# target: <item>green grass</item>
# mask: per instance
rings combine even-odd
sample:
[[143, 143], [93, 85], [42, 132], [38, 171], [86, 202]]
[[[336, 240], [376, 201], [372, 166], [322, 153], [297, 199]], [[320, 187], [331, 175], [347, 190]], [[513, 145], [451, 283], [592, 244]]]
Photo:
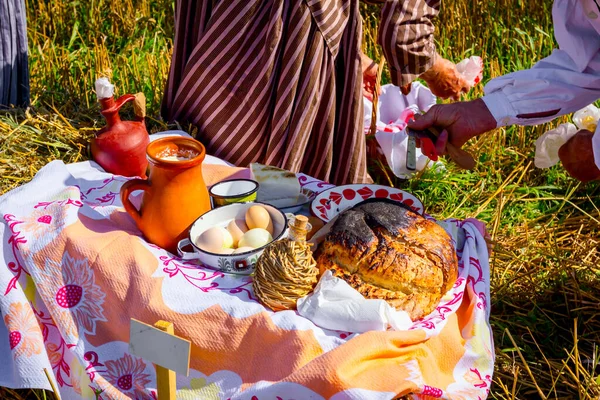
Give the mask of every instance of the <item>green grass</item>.
[[[600, 267], [599, 240], [600, 214], [596, 207], [600, 194], [598, 183], [582, 185], [567, 176], [559, 165], [545, 171], [533, 167], [534, 140], [556, 123], [534, 127], [513, 127], [497, 130], [467, 146], [480, 162], [474, 171], [464, 172], [448, 164], [446, 172], [427, 172], [411, 182], [394, 181], [395, 185], [408, 189], [422, 199], [429, 212], [440, 218], [478, 217], [487, 223], [495, 243], [491, 257], [492, 322], [497, 358], [491, 397], [500, 399], [573, 398], [591, 399], [599, 396], [598, 342], [600, 325], [597, 318]], [[0, 194], [30, 180], [38, 169], [51, 160], [79, 161], [87, 157], [86, 145], [94, 130], [103, 125], [93, 91], [93, 83], [98, 76], [107, 74], [116, 86], [119, 94], [143, 91], [148, 101], [148, 124], [151, 131], [167, 129], [158, 116], [163, 88], [170, 61], [173, 33], [173, 3], [167, 0], [111, 1], [27, 1], [33, 107], [27, 113], [15, 110], [0, 114]], [[438, 52], [456, 62], [469, 55], [481, 55], [485, 62], [484, 82], [495, 76], [528, 67], [551, 52], [555, 45], [552, 35], [551, 1], [509, 0], [455, 0], [445, 2], [437, 27]], [[363, 6], [365, 51], [376, 60], [381, 59], [381, 51], [375, 43], [378, 15], [378, 8]], [[483, 94], [481, 84], [465, 98], [474, 98]], [[6, 391], [0, 391], [0, 398], [14, 398]], [[389, 82], [389, 76], [384, 72], [383, 83]]]

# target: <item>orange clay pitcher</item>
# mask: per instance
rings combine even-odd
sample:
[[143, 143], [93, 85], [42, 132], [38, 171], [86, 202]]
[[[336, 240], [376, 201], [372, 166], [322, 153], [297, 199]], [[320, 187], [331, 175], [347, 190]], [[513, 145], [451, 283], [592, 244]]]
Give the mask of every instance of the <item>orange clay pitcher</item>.
[[[122, 203], [148, 241], [171, 252], [176, 253], [178, 242], [186, 237], [190, 227], [196, 219], [211, 208], [209, 196], [202, 174], [202, 163], [205, 157], [205, 148], [201, 143], [191, 138], [173, 137], [167, 137], [153, 141], [147, 146], [146, 155], [149, 162], [149, 176], [148, 180], [138, 179], [130, 180], [123, 185], [120, 192]], [[136, 209], [129, 198], [132, 191], [144, 190], [140, 210]]]

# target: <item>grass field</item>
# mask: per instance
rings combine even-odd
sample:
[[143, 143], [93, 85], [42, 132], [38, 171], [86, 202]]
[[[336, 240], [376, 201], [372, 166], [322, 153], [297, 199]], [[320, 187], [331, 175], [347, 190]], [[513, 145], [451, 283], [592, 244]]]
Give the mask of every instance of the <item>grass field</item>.
[[[496, 366], [491, 397], [501, 399], [597, 399], [600, 395], [599, 341], [600, 263], [599, 241], [600, 213], [595, 204], [600, 204], [599, 184], [583, 185], [569, 178], [559, 166], [546, 170], [536, 169], [533, 164], [534, 140], [557, 122], [549, 125], [500, 129], [468, 145], [468, 150], [479, 157], [479, 166], [473, 172], [464, 172], [449, 166], [446, 173], [427, 172], [411, 182], [395, 182], [419, 196], [432, 214], [438, 217], [475, 217], [487, 222], [495, 243], [491, 256], [492, 322], [496, 349]], [[86, 159], [86, 142], [102, 123], [92, 87], [95, 80], [101, 74], [107, 74], [116, 86], [119, 94], [143, 91], [148, 101], [149, 128], [152, 132], [168, 128], [158, 117], [165, 77], [168, 71], [173, 34], [173, 3], [166, 0], [91, 0], [84, 2], [49, 0], [42, 2], [26, 0], [28, 11], [32, 106], [27, 112], [14, 110], [0, 113], [0, 194], [30, 180], [39, 168], [55, 158], [70, 162]], [[529, 67], [537, 60], [549, 54], [555, 45], [552, 35], [551, 1], [509, 0], [446, 0], [437, 25], [438, 52], [457, 62], [468, 55], [481, 55], [485, 62], [485, 80], [508, 72]], [[377, 8], [364, 6], [365, 51], [378, 61], [382, 54], [375, 43], [378, 15]], [[0, 390], [0, 398], [44, 396], [42, 392], [4, 391]], [[467, 97], [472, 98], [482, 95], [482, 87], [478, 87]]]

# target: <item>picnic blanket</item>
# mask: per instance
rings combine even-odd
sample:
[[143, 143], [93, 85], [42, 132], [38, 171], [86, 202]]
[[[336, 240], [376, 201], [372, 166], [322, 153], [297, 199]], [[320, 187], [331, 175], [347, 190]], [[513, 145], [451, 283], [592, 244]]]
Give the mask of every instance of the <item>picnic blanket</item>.
[[[32, 181], [0, 197], [0, 312], [0, 385], [12, 388], [51, 388], [42, 369], [49, 370], [63, 399], [94, 399], [97, 391], [102, 399], [157, 399], [154, 365], [128, 353], [130, 317], [151, 324], [161, 319], [173, 322], [176, 334], [192, 341], [190, 375], [177, 377], [178, 399], [390, 399], [413, 392], [415, 398], [486, 399], [493, 371], [494, 351], [489, 319], [490, 306], [488, 253], [482, 233], [470, 222], [450, 220], [443, 223], [456, 241], [459, 260], [459, 279], [432, 314], [405, 331], [368, 332], [360, 334], [322, 329], [293, 311], [271, 312], [259, 304], [252, 291], [251, 277], [229, 275], [185, 261], [145, 241], [119, 201], [119, 187], [128, 179], [103, 172], [93, 161], [69, 165], [54, 160], [38, 172]], [[243, 170], [232, 170], [224, 165], [204, 167], [208, 184]], [[300, 173], [300, 184], [318, 192], [331, 186]]]

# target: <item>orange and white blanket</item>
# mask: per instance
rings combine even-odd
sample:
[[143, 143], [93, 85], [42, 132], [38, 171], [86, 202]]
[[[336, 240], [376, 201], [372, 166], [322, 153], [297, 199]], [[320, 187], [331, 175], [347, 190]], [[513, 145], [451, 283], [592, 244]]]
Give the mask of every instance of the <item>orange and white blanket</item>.
[[[272, 313], [257, 302], [251, 288], [251, 277], [233, 276], [186, 262], [144, 241], [134, 223], [124, 211], [117, 195], [125, 178], [106, 174], [90, 162], [68, 165], [55, 160], [42, 169], [31, 182], [0, 197], [0, 313], [0, 386], [15, 388], [51, 388], [42, 369], [49, 370], [63, 399], [94, 399], [97, 391], [102, 399], [156, 399], [154, 365], [128, 353], [130, 317], [151, 324], [161, 319], [174, 322], [176, 334], [193, 342], [190, 376], [177, 376], [178, 399], [391, 399], [411, 392], [417, 398], [486, 399], [493, 370], [493, 341], [488, 320], [490, 307], [488, 254], [483, 236], [470, 222], [444, 221], [456, 241], [461, 273], [452, 291], [445, 296], [436, 311], [406, 331], [371, 332], [360, 334], [322, 329], [292, 311]], [[227, 167], [205, 165], [207, 183], [244, 171]], [[301, 174], [300, 183], [318, 191], [330, 186]]]

